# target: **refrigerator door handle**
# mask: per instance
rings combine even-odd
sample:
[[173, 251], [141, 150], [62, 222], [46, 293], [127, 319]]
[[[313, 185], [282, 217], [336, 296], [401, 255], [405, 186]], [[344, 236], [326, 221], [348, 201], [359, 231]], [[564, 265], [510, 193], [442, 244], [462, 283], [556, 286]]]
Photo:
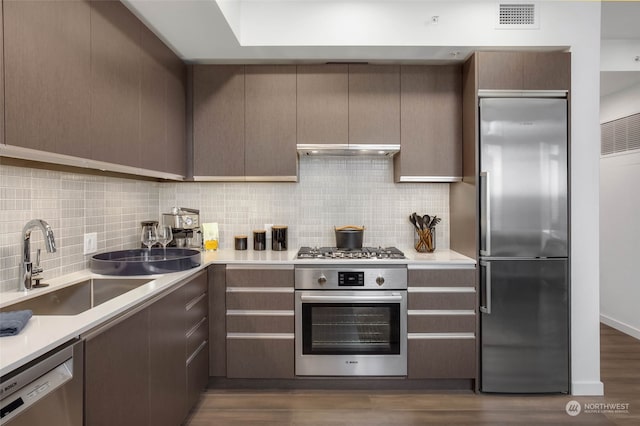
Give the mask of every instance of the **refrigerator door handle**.
[[491, 212], [489, 191], [490, 185], [490, 175], [488, 171], [484, 171], [479, 174], [480, 192], [481, 213], [480, 215], [481, 221], [480, 226], [481, 230], [480, 253], [481, 256], [491, 256], [491, 232], [490, 225], [491, 227], [490, 212]]
[[[487, 314], [491, 314], [491, 265], [489, 262], [479, 261], [480, 267], [484, 269], [484, 276], [481, 275], [481, 299], [480, 312]], [[484, 306], [482, 299], [484, 296]]]

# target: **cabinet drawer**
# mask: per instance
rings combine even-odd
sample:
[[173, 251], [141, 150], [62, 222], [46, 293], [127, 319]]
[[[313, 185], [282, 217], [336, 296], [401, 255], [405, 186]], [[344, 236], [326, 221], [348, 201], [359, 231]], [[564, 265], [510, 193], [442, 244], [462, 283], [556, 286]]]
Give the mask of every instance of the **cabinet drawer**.
[[294, 333], [294, 318], [293, 311], [282, 311], [286, 315], [266, 315], [260, 314], [256, 315], [252, 314], [243, 314], [227, 313], [226, 321], [227, 325], [227, 331], [231, 333]]
[[190, 282], [184, 286], [185, 302], [187, 304], [191, 303], [194, 299], [198, 297], [203, 293], [207, 293], [208, 282], [207, 275], [207, 271], [202, 271], [192, 278]]
[[408, 295], [408, 310], [475, 310], [476, 300], [476, 292], [412, 292], [410, 291]]
[[256, 336], [250, 336], [235, 338], [227, 338], [227, 378], [274, 378], [285, 379], [294, 378], [294, 341], [293, 334], [275, 338]]
[[186, 353], [187, 359], [191, 358], [196, 350], [202, 345], [202, 343], [208, 340], [208, 318], [203, 318], [196, 328], [190, 330], [186, 337], [187, 341], [187, 349]]
[[227, 310], [294, 310], [294, 295], [293, 288], [289, 289], [285, 288], [281, 289], [283, 291], [261, 291], [257, 289], [256, 291], [237, 291], [237, 289], [228, 289], [226, 293], [226, 306]]
[[475, 279], [476, 269], [408, 269], [408, 286], [413, 287], [431, 286], [438, 287], [446, 287], [451, 286], [458, 287], [475, 286]]
[[190, 410], [198, 402], [203, 390], [207, 387], [209, 377], [208, 370], [209, 359], [208, 358], [208, 353], [209, 353], [207, 344], [205, 343], [188, 362], [187, 367], [187, 406]]
[[186, 331], [190, 330], [204, 318], [208, 316], [208, 299], [206, 294], [202, 294], [200, 298], [195, 300], [192, 305], [187, 305], [186, 310], [186, 322], [185, 320]]
[[476, 327], [476, 318], [474, 313], [455, 315], [431, 314], [413, 314], [409, 311], [408, 320], [408, 333], [449, 333], [466, 332], [475, 333]]
[[408, 339], [408, 379], [451, 379], [476, 378], [476, 342], [474, 338], [462, 339]]
[[293, 288], [294, 284], [294, 272], [293, 267], [284, 269], [254, 268], [256, 269], [236, 269], [231, 267], [227, 267], [226, 276], [227, 287], [289, 287]]

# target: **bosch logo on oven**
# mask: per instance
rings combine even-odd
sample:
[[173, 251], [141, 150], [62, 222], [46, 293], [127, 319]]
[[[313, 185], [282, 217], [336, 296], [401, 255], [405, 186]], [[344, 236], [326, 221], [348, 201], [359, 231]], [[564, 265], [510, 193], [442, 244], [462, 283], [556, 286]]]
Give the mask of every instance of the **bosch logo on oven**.
[[358, 364], [358, 361], [348, 360], [344, 362], [347, 364]]

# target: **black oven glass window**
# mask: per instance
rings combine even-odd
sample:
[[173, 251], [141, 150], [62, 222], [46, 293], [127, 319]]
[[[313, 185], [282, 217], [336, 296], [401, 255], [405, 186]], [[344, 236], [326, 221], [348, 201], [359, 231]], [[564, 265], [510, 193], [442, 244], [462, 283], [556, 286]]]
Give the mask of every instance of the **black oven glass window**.
[[324, 303], [320, 304], [304, 303], [302, 309], [303, 339], [303, 354], [349, 355], [364, 354], [400, 354], [400, 305], [396, 303], [382, 304], [378, 303], [374, 304], [359, 303], [349, 304], [334, 304]]

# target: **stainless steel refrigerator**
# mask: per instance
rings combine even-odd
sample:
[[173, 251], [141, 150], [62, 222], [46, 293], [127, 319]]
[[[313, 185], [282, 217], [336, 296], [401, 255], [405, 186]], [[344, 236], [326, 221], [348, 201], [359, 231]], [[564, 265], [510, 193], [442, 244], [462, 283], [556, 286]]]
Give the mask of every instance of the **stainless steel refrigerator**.
[[567, 100], [556, 98], [480, 98], [480, 229], [481, 381], [480, 389], [484, 392], [515, 393], [565, 393], [569, 391], [569, 278], [568, 255], [568, 217]]

